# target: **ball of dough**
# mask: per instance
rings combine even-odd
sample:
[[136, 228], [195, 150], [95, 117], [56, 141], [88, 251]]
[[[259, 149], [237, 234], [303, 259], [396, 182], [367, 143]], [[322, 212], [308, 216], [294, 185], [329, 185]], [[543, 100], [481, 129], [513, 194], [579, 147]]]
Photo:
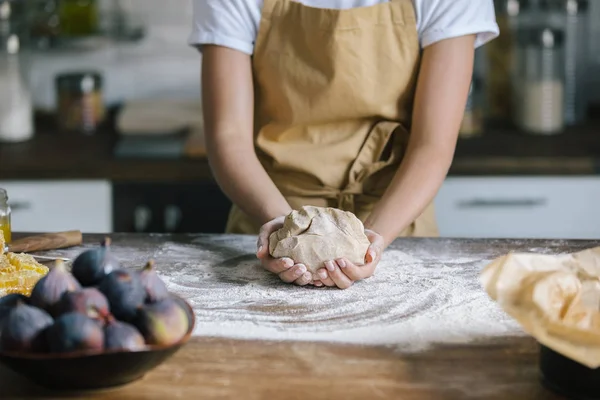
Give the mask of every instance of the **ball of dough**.
[[317, 279], [316, 271], [324, 267], [324, 262], [344, 257], [356, 265], [362, 265], [370, 243], [364, 232], [364, 225], [353, 213], [333, 208], [328, 208], [309, 206], [305, 206], [297, 210], [293, 211], [286, 217], [283, 227], [272, 233], [269, 239], [269, 249], [271, 256], [276, 258], [289, 257], [297, 263], [303, 263], [312, 274]]

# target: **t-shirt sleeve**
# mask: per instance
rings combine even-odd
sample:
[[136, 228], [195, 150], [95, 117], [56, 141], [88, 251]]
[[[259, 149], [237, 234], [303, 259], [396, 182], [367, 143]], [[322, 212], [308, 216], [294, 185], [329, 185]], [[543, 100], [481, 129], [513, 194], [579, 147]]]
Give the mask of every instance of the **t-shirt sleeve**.
[[418, 27], [421, 44], [423, 48], [441, 40], [465, 35], [476, 34], [475, 48], [476, 48], [490, 41], [499, 35], [499, 29], [496, 19], [493, 0], [416, 0], [415, 5], [418, 21]]
[[188, 39], [188, 43], [201, 49], [202, 45], [209, 44], [227, 47], [249, 54], [253, 53], [254, 44], [261, 12], [260, 7], [256, 0], [193, 0], [193, 22], [191, 34]]

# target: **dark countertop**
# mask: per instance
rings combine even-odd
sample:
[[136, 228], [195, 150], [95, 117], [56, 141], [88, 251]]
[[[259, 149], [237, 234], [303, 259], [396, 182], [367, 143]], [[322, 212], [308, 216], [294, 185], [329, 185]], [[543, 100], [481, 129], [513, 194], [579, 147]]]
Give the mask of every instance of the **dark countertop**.
[[[539, 347], [534, 339], [507, 328], [507, 318], [483, 305], [485, 294], [477, 282], [479, 271], [492, 259], [511, 251], [533, 251], [549, 254], [576, 251], [595, 246], [600, 242], [568, 240], [517, 240], [404, 238], [398, 240], [389, 247], [374, 277], [345, 290], [300, 288], [282, 283], [258, 267], [253, 254], [255, 236], [121, 234], [111, 234], [113, 251], [126, 268], [137, 267], [150, 257], [155, 258], [157, 271], [169, 284], [169, 288], [190, 301], [195, 310], [198, 324], [196, 334], [176, 355], [135, 383], [109, 391], [95, 393], [94, 398], [144, 399], [149, 398], [243, 398], [266, 399], [303, 398], [319, 399], [398, 398], [418, 400], [483, 398], [503, 400], [560, 399], [542, 386], [539, 379], [538, 357]], [[2, 396], [24, 398], [45, 397], [62, 398], [60, 393], [49, 393], [1, 366]], [[416, 351], [395, 346], [412, 334], [416, 341], [426, 340], [435, 330], [441, 341]], [[101, 235], [84, 235], [84, 247], [45, 252], [46, 255], [76, 256], [82, 249], [99, 243]], [[354, 335], [353, 330], [362, 326], [370, 330], [363, 343], [345, 343], [334, 339]], [[372, 343], [371, 336], [380, 336], [380, 331], [396, 325], [405, 327], [390, 336], [391, 343]], [[394, 290], [429, 293], [419, 302], [406, 298]], [[471, 335], [463, 340], [445, 338], [471, 325]], [[392, 301], [397, 297], [416, 306], [408, 310]], [[444, 280], [456, 280], [457, 292], [452, 292]], [[432, 324], [401, 324], [431, 318]], [[311, 332], [319, 335], [320, 340], [304, 340]], [[498, 330], [489, 337], [484, 331]], [[287, 332], [286, 340], [275, 339]], [[216, 326], [224, 335], [214, 334]], [[260, 337], [246, 338], [257, 332]], [[481, 330], [481, 320], [488, 329]], [[270, 333], [268, 327], [278, 328]]]
[[[51, 125], [41, 128], [32, 141], [16, 144], [0, 144], [0, 180], [67, 179], [104, 179], [116, 182], [191, 182], [213, 179], [208, 163], [205, 158], [159, 159], [116, 159], [111, 153], [118, 136], [110, 129], [101, 132], [94, 136], [55, 133]], [[569, 129], [560, 135], [552, 136], [535, 136], [521, 134], [510, 128], [491, 129], [479, 137], [459, 139], [453, 164], [450, 170], [450, 176], [472, 175], [583, 175], [597, 174], [600, 169], [600, 121], [583, 127]]]

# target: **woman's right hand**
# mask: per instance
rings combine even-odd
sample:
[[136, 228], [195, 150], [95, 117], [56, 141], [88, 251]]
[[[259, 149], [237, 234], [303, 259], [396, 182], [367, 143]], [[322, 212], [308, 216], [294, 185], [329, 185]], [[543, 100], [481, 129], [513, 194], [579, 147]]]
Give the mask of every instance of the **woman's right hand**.
[[282, 281], [288, 283], [293, 283], [297, 285], [302, 286], [309, 284], [312, 280], [312, 274], [308, 272], [306, 266], [302, 264], [296, 264], [289, 258], [273, 258], [269, 252], [269, 238], [271, 234], [282, 227], [286, 216], [280, 216], [268, 222], [261, 227], [258, 238], [257, 247], [257, 256], [261, 262], [263, 268], [273, 273], [277, 274]]

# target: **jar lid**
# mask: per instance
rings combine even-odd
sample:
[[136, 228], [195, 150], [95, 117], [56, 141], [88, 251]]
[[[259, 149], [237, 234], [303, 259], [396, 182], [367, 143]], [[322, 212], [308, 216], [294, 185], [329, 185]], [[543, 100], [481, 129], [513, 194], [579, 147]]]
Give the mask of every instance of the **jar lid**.
[[78, 93], [87, 93], [102, 87], [102, 78], [101, 74], [95, 71], [81, 71], [77, 72], [63, 73], [56, 76], [56, 86], [59, 91], [66, 91]]
[[524, 46], [538, 46], [542, 48], [554, 48], [562, 46], [564, 39], [564, 32], [559, 29], [547, 27], [532, 27], [528, 28], [524, 28], [519, 31], [518, 36], [519, 43]]
[[540, 6], [543, 11], [557, 11], [564, 12], [569, 15], [576, 15], [587, 12], [589, 8], [589, 0], [540, 0]]

